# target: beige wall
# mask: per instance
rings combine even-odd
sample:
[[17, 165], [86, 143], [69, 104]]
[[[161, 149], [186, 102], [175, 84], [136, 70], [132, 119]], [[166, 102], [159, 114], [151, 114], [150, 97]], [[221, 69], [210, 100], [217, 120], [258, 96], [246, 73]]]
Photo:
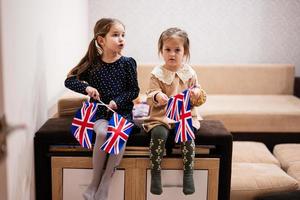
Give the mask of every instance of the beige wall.
[[296, 65], [296, 74], [300, 76], [300, 32], [300, 0], [275, 0], [271, 1], [253, 0], [249, 1], [231, 0], [190, 0], [186, 1], [178, 0], [110, 0], [108, 4], [106, 0], [89, 0], [89, 25], [91, 29], [98, 18], [110, 16], [121, 19], [125, 24], [127, 28], [127, 42], [126, 53], [131, 56], [135, 57], [139, 63], [147, 63], [160, 62], [157, 55], [157, 41], [160, 33], [168, 27], [174, 26], [178, 26], [186, 30], [190, 36], [191, 44], [191, 63], [195, 64], [199, 64], [266, 63], [288, 63]]
[[88, 10], [87, 1], [77, 0], [54, 0], [50, 1], [30, 0], [26, 1], [14, 0], [2, 0], [0, 9], [1, 21], [1, 42], [4, 90], [4, 109], [9, 125], [15, 125], [22, 124], [26, 125], [26, 129], [12, 132], [8, 138], [7, 143], [7, 147], [8, 151], [7, 158], [8, 200], [33, 200], [35, 196], [33, 142], [34, 134], [53, 112], [52, 108], [55, 104], [60, 94], [65, 91], [63, 83], [67, 73], [71, 67], [75, 65], [86, 51], [88, 43]]

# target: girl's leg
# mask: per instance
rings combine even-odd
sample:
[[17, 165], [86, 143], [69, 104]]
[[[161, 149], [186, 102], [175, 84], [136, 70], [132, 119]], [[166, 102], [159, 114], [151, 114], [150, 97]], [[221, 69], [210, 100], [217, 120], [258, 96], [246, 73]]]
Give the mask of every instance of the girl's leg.
[[101, 145], [104, 143], [106, 137], [108, 121], [101, 119], [96, 121], [94, 126], [94, 130], [96, 133], [96, 138], [94, 147], [93, 152], [93, 159], [92, 157], [93, 165], [93, 176], [92, 180], [90, 184], [84, 193], [83, 196], [85, 200], [94, 200], [94, 196], [96, 192], [100, 182], [104, 165], [106, 158], [106, 154], [105, 152], [100, 150]]
[[183, 193], [186, 195], [192, 194], [195, 192], [193, 176], [194, 163], [195, 151], [195, 145], [194, 140], [190, 141], [184, 142], [181, 143], [181, 147], [183, 159], [183, 165], [184, 163], [183, 170], [184, 170], [183, 177]]
[[103, 175], [99, 186], [95, 195], [95, 200], [107, 200], [108, 198], [109, 187], [111, 183], [113, 175], [117, 166], [119, 165], [121, 161], [125, 151], [126, 143], [125, 143], [123, 148], [120, 150], [119, 154], [116, 155], [110, 154], [107, 163], [106, 168]]
[[165, 127], [161, 125], [154, 127], [151, 131], [150, 152], [150, 158], [151, 164], [150, 162], [151, 174], [151, 185], [150, 192], [154, 194], [159, 195], [162, 193], [161, 174], [161, 168], [160, 164], [163, 157], [166, 139], [167, 139], [169, 131], [166, 127]]

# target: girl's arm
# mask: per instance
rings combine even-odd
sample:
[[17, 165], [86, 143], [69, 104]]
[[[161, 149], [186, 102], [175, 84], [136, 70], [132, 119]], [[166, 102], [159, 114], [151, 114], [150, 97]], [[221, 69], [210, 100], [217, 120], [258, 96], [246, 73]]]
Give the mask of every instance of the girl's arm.
[[147, 97], [147, 104], [151, 106], [160, 106], [159, 102], [157, 100], [157, 95], [160, 93], [162, 93], [161, 87], [160, 87], [158, 79], [152, 75], [151, 75], [149, 88], [146, 93]]
[[194, 106], [199, 106], [205, 103], [206, 101], [206, 93], [201, 87], [199, 83], [196, 74], [193, 78], [193, 80], [189, 83], [189, 87], [193, 87], [195, 88], [191, 89], [191, 105]]
[[117, 105], [118, 108], [123, 107], [137, 98], [140, 90], [138, 86], [137, 73], [136, 69], [137, 67], [135, 60], [133, 58], [129, 58], [127, 70], [128, 72], [128, 78], [127, 80], [128, 88], [130, 88], [130, 90], [125, 91], [120, 95], [117, 97], [113, 99]]
[[79, 93], [86, 95], [88, 94], [86, 90], [86, 89], [89, 85], [85, 80], [84, 82], [85, 78], [85, 75], [87, 74], [83, 73], [84, 74], [80, 75], [80, 80], [76, 77], [78, 76], [72, 76], [67, 78], [64, 83], [67, 88]]

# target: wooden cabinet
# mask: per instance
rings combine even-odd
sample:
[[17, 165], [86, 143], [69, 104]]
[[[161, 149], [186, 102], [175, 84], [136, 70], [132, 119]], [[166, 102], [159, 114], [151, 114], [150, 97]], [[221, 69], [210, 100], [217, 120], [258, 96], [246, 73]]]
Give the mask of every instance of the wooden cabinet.
[[[195, 164], [194, 179], [196, 192], [192, 195], [185, 196], [182, 192], [182, 158], [164, 158], [162, 165], [162, 173], [163, 195], [152, 195], [149, 190], [150, 188], [150, 181], [149, 158], [136, 158], [124, 157], [115, 174], [113, 180], [110, 193], [110, 199], [119, 200], [155, 200], [162, 199], [171, 200], [175, 199], [192, 200], [217, 200], [218, 198], [219, 158], [195, 158]], [[82, 193], [90, 181], [92, 174], [91, 168], [92, 166], [91, 161], [92, 163], [91, 157], [55, 157], [51, 157], [52, 179], [52, 200], [76, 200], [82, 199]]]

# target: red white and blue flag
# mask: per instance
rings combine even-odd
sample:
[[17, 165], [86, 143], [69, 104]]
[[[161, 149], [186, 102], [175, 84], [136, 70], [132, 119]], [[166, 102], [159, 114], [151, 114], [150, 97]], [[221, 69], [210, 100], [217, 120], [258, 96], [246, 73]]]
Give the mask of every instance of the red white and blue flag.
[[176, 121], [175, 126], [175, 141], [176, 143], [183, 142], [195, 139], [195, 136], [193, 131], [192, 120], [191, 110], [190, 99], [190, 90], [186, 90], [174, 96], [169, 99], [167, 107], [166, 116], [171, 119]]
[[177, 121], [180, 119], [180, 113], [184, 98], [184, 94], [182, 93], [180, 93], [170, 98], [168, 102], [166, 111], [166, 115], [169, 119]]
[[97, 108], [97, 103], [91, 103], [87, 101], [83, 102], [83, 106], [77, 111], [74, 118], [73, 119], [71, 127], [71, 131], [74, 136], [81, 146], [85, 148], [92, 148], [92, 142], [91, 144], [93, 133], [93, 128], [95, 121], [95, 115]]
[[124, 145], [128, 138], [131, 132], [133, 125], [134, 124], [130, 122], [117, 113], [113, 113], [113, 115], [109, 122], [107, 132], [107, 138], [103, 145], [99, 148], [104, 151], [111, 154], [119, 154], [120, 151]]
[[195, 139], [195, 137], [192, 124], [191, 105], [190, 104], [190, 91], [188, 90], [186, 90], [182, 92], [184, 99], [183, 104], [180, 111], [180, 116], [178, 122], [175, 123], [175, 134], [176, 132], [175, 138], [175, 143], [184, 142]]

